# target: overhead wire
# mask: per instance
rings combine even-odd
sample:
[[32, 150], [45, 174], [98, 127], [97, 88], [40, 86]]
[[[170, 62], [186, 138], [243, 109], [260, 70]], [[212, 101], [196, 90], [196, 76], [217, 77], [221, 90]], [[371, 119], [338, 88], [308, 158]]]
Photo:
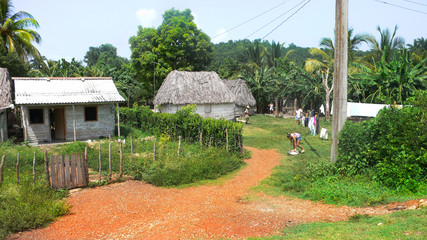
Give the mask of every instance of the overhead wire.
[[231, 28], [211, 38], [213, 39], [220, 36], [237, 28], [257, 18], [277, 8], [285, 4], [285, 0], [284, 2], [277, 5], [266, 11], [265, 11], [262, 13], [246, 21]]
[[302, 1], [296, 5], [295, 6], [284, 13], [280, 15], [271, 21], [259, 28], [244, 38], [247, 39], [259, 31], [273, 22], [280, 18], [294, 9], [300, 5], [304, 2], [308, 0], [304, 0]]
[[284, 23], [288, 20], [303, 8], [312, 0], [308, 0], [305, 4], [298, 9], [296, 11], [283, 21], [277, 26], [261, 39], [262, 40], [264, 39], [273, 32], [277, 29]]
[[427, 4], [420, 3], [415, 1], [407, 0], [402, 0], [408, 2], [415, 4], [417, 4], [423, 6], [427, 6]]
[[405, 9], [411, 11], [417, 12], [422, 14], [426, 14], [427, 16], [427, 12], [425, 12], [409, 8], [394, 4], [384, 1], [378, 0], [373, 0], [387, 5], [389, 5], [400, 8]]

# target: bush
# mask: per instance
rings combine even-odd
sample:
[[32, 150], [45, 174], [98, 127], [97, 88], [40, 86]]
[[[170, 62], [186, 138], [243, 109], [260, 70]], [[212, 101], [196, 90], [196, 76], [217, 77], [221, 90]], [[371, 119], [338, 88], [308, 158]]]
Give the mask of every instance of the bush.
[[141, 159], [135, 160], [133, 170], [135, 178], [157, 186], [174, 186], [192, 183], [208, 179], [216, 179], [239, 168], [243, 163], [238, 155], [232, 154], [228, 155], [225, 150], [212, 147], [205, 149], [202, 154], [198, 145], [193, 145], [181, 153], [182, 154], [179, 158], [175, 152], [176, 148], [172, 147], [168, 152], [163, 153], [161, 157], [157, 160], [153, 162], [152, 155]]
[[138, 128], [142, 131], [151, 133], [157, 135], [165, 134], [170, 136], [172, 140], [177, 140], [180, 135], [183, 140], [192, 143], [199, 142], [201, 132], [203, 137], [202, 142], [204, 146], [226, 146], [226, 129], [228, 130], [229, 142], [229, 147], [230, 151], [237, 152], [240, 150], [240, 142], [242, 134], [243, 124], [225, 120], [213, 119], [204, 119], [199, 115], [194, 113], [195, 105], [190, 105], [178, 110], [175, 114], [161, 113], [153, 113], [148, 107], [122, 108], [121, 114], [123, 123], [128, 124], [134, 127]]
[[69, 207], [62, 198], [65, 196], [60, 192], [54, 191], [43, 181], [39, 181], [34, 184], [30, 183], [23, 185], [6, 185], [0, 186], [0, 239], [6, 238], [8, 234], [25, 230], [44, 226], [53, 221], [57, 217], [65, 214], [69, 211]]
[[351, 176], [373, 170], [375, 179], [394, 189], [401, 190], [408, 190], [413, 192], [424, 191], [424, 187], [426, 183], [427, 165], [427, 126], [426, 122], [427, 116], [425, 103], [416, 99], [425, 97], [425, 93], [410, 101], [418, 105], [405, 106], [402, 108], [390, 107], [382, 109], [379, 113], [376, 118], [359, 124], [346, 123], [340, 135], [339, 151], [337, 165], [342, 170]]
[[371, 156], [370, 148], [372, 141], [370, 122], [371, 121], [367, 121], [359, 123], [354, 123], [350, 121], [346, 121], [344, 127], [340, 132], [339, 139], [340, 139], [338, 149], [339, 147], [337, 162], [337, 166], [342, 174], [353, 176], [354, 175], [365, 173], [371, 169], [375, 164]]

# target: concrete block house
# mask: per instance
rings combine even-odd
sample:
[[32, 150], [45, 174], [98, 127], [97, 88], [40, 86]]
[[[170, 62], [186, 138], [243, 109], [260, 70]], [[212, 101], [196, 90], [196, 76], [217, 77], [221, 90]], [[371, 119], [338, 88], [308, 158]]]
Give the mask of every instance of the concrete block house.
[[174, 113], [178, 110], [187, 105], [197, 105], [196, 113], [205, 118], [211, 118], [233, 120], [236, 97], [227, 87], [217, 73], [213, 72], [191, 72], [174, 70], [168, 74], [155, 97], [154, 102], [154, 106], [160, 106], [160, 111], [166, 113]]
[[118, 92], [111, 77], [89, 77], [67, 78], [31, 78], [13, 77], [15, 88], [15, 105], [19, 106], [21, 111], [21, 116], [24, 133], [24, 139], [32, 143], [40, 144], [50, 142], [60, 141], [85, 140], [93, 138], [100, 138], [114, 135], [115, 123], [115, 103], [118, 111], [118, 102], [125, 102], [124, 98]]

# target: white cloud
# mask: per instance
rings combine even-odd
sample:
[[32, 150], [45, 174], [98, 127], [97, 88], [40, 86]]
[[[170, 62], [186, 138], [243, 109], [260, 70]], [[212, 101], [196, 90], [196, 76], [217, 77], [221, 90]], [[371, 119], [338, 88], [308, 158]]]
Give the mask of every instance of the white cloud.
[[156, 18], [156, 11], [153, 9], [140, 9], [136, 11], [136, 16], [139, 21], [141, 26], [144, 27], [153, 27], [153, 23]]
[[228, 33], [227, 35], [226, 30], [225, 28], [220, 28], [217, 32], [215, 36], [212, 36], [213, 39], [212, 40], [213, 43], [218, 43], [223, 42], [228, 40], [227, 37]]

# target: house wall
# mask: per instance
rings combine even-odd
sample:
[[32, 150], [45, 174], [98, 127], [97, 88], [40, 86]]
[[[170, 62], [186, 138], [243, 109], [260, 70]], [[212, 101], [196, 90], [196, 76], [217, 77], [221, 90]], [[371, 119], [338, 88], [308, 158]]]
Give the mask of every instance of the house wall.
[[[234, 118], [234, 110], [235, 104], [233, 103], [227, 103], [225, 104], [197, 104], [196, 106], [196, 110], [195, 112], [205, 118], [213, 118], [218, 119], [223, 118], [227, 120], [233, 120]], [[179, 109], [186, 105], [175, 105], [169, 104], [171, 105], [163, 104], [165, 105], [161, 105], [161, 112], [166, 113], [174, 113]], [[210, 107], [210, 112], [209, 110]]]
[[[50, 124], [49, 120], [48, 107], [46, 106], [21, 106], [23, 126], [24, 128], [24, 136], [26, 136], [25, 140], [27, 140], [32, 143], [37, 143], [49, 142], [51, 141], [50, 132]], [[34, 124], [30, 123], [29, 118], [29, 109], [43, 109], [43, 123], [36, 123]]]
[[[115, 117], [114, 113], [115, 109], [113, 104], [103, 104], [101, 105], [76, 105], [75, 108], [76, 130], [76, 140], [85, 140], [93, 138], [108, 137], [109, 135], [114, 136], [115, 122]], [[66, 140], [74, 140], [73, 114], [73, 106], [65, 106], [66, 124]], [[98, 116], [97, 121], [85, 121], [84, 108], [86, 106], [97, 106], [98, 110]]]
[[[102, 104], [96, 105], [90, 104], [92, 105], [75, 105], [74, 115], [76, 123], [76, 140], [85, 140], [93, 138], [108, 137], [109, 135], [114, 136], [115, 123], [114, 106], [113, 104]], [[23, 123], [26, 130], [27, 139], [32, 143], [40, 144], [46, 142], [51, 142], [49, 111], [48, 112], [49, 107], [60, 108], [64, 108], [65, 122], [65, 140], [74, 140], [74, 136], [73, 109], [72, 105], [61, 106], [56, 105], [54, 106], [23, 106], [22, 109], [24, 111], [23, 118]], [[43, 114], [44, 122], [37, 124], [29, 124], [29, 109], [32, 108], [43, 109]], [[84, 106], [97, 106], [97, 121], [85, 121]]]

